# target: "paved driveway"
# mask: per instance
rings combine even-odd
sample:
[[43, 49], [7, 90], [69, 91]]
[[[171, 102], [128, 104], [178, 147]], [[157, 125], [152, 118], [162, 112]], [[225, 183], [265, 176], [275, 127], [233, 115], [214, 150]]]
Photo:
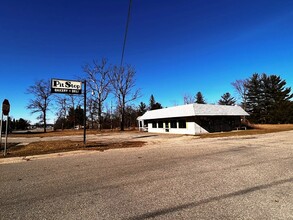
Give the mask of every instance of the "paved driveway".
[[112, 150], [101, 152], [77, 152], [34, 157], [27, 161], [21, 160], [1, 160], [0, 165], [0, 219], [7, 219], [293, 219], [293, 131], [265, 135], [223, 138], [201, 139], [189, 136], [164, 136], [150, 135], [125, 137], [148, 141], [147, 145], [142, 148], [136, 148]]

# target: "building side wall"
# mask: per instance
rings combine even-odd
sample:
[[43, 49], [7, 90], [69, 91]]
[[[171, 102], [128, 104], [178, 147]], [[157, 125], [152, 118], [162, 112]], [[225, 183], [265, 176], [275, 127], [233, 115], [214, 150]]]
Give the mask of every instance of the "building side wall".
[[186, 128], [179, 128], [177, 125], [177, 128], [171, 128], [170, 124], [170, 122], [166, 128], [165, 122], [163, 128], [157, 128], [159, 127], [153, 128], [152, 122], [148, 123], [148, 130], [149, 132], [158, 133], [164, 133], [179, 134], [183, 134], [194, 135], [204, 133], [208, 133], [206, 130], [194, 122], [190, 121], [187, 121], [186, 124]]
[[187, 134], [194, 135], [203, 133], [218, 132], [230, 131], [235, 129], [241, 126], [241, 116], [197, 116], [195, 117], [176, 118], [160, 119], [156, 119], [144, 121], [145, 125], [147, 124], [145, 131], [159, 133]]

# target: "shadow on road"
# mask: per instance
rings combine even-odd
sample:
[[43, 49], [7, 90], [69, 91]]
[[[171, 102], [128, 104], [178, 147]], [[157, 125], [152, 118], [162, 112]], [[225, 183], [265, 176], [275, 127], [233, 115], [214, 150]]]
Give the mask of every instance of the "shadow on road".
[[287, 183], [293, 182], [293, 176], [292, 178], [276, 181], [273, 182], [268, 184], [265, 184], [249, 188], [226, 194], [209, 198], [200, 201], [194, 202], [189, 203], [173, 207], [163, 209], [144, 214], [137, 216], [129, 218], [127, 219], [132, 220], [143, 219], [154, 218], [158, 216], [161, 216], [170, 213], [194, 207], [208, 203], [225, 199], [243, 195], [248, 194], [253, 192], [270, 188], [274, 186], [281, 185]]

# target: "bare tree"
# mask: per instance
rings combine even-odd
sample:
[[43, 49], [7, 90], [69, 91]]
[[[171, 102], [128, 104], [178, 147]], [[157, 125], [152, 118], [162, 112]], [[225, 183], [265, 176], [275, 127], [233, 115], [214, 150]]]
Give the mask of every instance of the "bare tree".
[[190, 104], [195, 103], [195, 101], [194, 97], [189, 94], [185, 94], [183, 98], [184, 100], [184, 104]]
[[57, 115], [57, 120], [60, 119], [61, 121], [61, 128], [63, 131], [64, 127], [64, 121], [66, 117], [68, 110], [68, 103], [69, 99], [64, 96], [55, 96], [57, 108], [56, 117]]
[[87, 107], [89, 114], [89, 119], [91, 124], [91, 128], [94, 128], [95, 126], [95, 121], [97, 113], [97, 104], [95, 100], [91, 97], [90, 96], [87, 100]]
[[130, 65], [125, 66], [127, 67], [120, 67], [114, 66], [109, 76], [111, 84], [113, 88], [113, 93], [117, 99], [117, 101], [121, 119], [120, 126], [121, 131], [125, 130], [124, 129], [125, 115], [125, 110], [126, 104], [136, 99], [140, 96], [140, 91], [139, 89], [135, 89], [135, 72], [136, 74], [135, 68]]
[[44, 132], [46, 132], [46, 128], [47, 124], [46, 125], [47, 115], [47, 111], [49, 110], [49, 106], [51, 99], [50, 100], [51, 93], [50, 89], [51, 91], [50, 81], [48, 80], [39, 80], [34, 83], [34, 85], [30, 86], [27, 90], [27, 94], [30, 94], [34, 96], [34, 99], [30, 99], [27, 108], [30, 109], [32, 114], [36, 113], [40, 113], [40, 115], [36, 118], [43, 122], [44, 128]]
[[246, 110], [246, 105], [247, 97], [246, 99], [247, 91], [247, 85], [246, 87], [248, 80], [246, 79], [244, 80], [236, 80], [236, 81], [231, 83], [231, 84], [234, 88], [236, 92], [241, 99], [241, 100], [244, 110]]
[[89, 65], [90, 64], [85, 65], [83, 69], [86, 74], [86, 76], [89, 88], [91, 91], [93, 98], [93, 99], [96, 103], [97, 108], [98, 124], [98, 129], [101, 130], [102, 126], [101, 127], [102, 121], [102, 116], [103, 104], [104, 102], [107, 98], [110, 92], [110, 83], [109, 76], [110, 68], [108, 64], [107, 66], [107, 61], [104, 57], [99, 64], [97, 61], [93, 61], [93, 66]]

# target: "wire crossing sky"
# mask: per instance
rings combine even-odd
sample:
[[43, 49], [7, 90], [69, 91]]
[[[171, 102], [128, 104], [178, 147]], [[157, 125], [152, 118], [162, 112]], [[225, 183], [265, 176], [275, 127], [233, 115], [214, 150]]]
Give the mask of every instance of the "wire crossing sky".
[[121, 58], [120, 67], [123, 65], [124, 56], [126, 44], [127, 38], [128, 29], [129, 25], [130, 19], [131, 10], [132, 0], [129, 0], [129, 4], [128, 13], [126, 25], [125, 34], [123, 44], [123, 46]]
[[[142, 101], [148, 104], [151, 93], [165, 107], [183, 103], [183, 96], [187, 94], [194, 95], [200, 90], [208, 103], [216, 103], [225, 92], [235, 94], [230, 82], [250, 77], [254, 72], [280, 75], [287, 83], [288, 88], [293, 86], [293, 26], [293, 1], [289, 0], [171, 0], [132, 0], [131, 6], [129, 0], [111, 0], [107, 1], [91, 0], [76, 1], [62, 0], [30, 0], [26, 1], [18, 0], [5, 1], [0, 0], [0, 59], [1, 85], [0, 100], [9, 99], [11, 106], [11, 116], [17, 119], [22, 118], [35, 122], [37, 115], [31, 115], [26, 108], [28, 101], [32, 96], [25, 94], [26, 90], [35, 80], [57, 78], [73, 80], [84, 76], [82, 66], [95, 60], [101, 60], [104, 56], [111, 64], [132, 64], [136, 69], [136, 86], [141, 89], [143, 96], [134, 105]], [[51, 113], [50, 122], [54, 120], [54, 106]], [[125, 53], [120, 50], [125, 38]], [[129, 15], [129, 26], [124, 26]], [[115, 103], [115, 99], [109, 99], [108, 103]], [[125, 27], [127, 31], [127, 42], [125, 36]]]

